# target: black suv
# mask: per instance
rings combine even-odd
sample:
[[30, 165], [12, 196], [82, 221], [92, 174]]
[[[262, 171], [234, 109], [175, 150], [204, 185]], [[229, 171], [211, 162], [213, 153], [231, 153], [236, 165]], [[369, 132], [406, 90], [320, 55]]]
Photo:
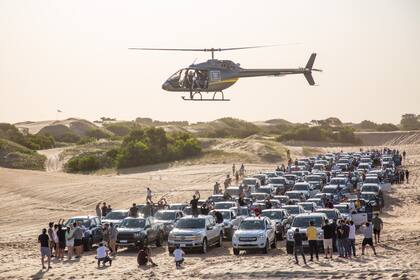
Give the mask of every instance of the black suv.
[[122, 222], [118, 228], [117, 243], [118, 247], [129, 247], [133, 246], [138, 247], [141, 243], [146, 244], [150, 244], [155, 243], [158, 248], [162, 245], [164, 238], [164, 231], [163, 224], [154, 222], [154, 218], [150, 216], [146, 218], [138, 217], [140, 218], [129, 217], [125, 218]]
[[83, 241], [84, 250], [87, 251], [91, 249], [94, 244], [97, 244], [103, 240], [103, 234], [100, 219], [96, 216], [75, 216], [67, 220], [64, 226], [67, 227], [71, 225], [76, 222], [80, 222], [83, 229], [83, 237], [82, 241]]

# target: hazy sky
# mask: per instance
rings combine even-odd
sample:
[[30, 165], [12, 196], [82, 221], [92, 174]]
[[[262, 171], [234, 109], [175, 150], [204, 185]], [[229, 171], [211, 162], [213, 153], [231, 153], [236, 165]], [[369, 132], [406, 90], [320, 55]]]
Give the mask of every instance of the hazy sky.
[[[271, 118], [283, 118], [293, 121], [306, 121], [336, 116], [345, 121], [358, 121], [369, 119], [379, 122], [398, 122], [403, 112], [420, 113], [420, 1], [389, 0], [379, 1], [310, 0], [306, 1], [236, 1], [162, 0], [146, 1], [74, 1], [36, 1], [0, 0], [0, 122], [56, 119], [56, 109], [61, 109], [60, 119], [72, 116], [94, 120], [102, 116], [130, 119], [140, 116], [164, 120], [178, 120], [201, 121], [230, 116], [248, 120], [263, 120]], [[324, 69], [324, 73], [313, 73], [318, 86], [310, 87], [302, 76], [245, 78], [224, 92], [232, 102], [199, 103], [182, 101], [180, 93], [165, 92], [161, 88], [162, 83], [180, 68], [190, 65], [197, 58], [199, 62], [209, 58], [209, 53], [186, 53], [129, 51], [127, 47], [144, 47], [193, 48], [226, 47], [297, 42], [301, 45], [217, 53], [215, 58], [230, 59], [246, 68], [275, 68], [304, 66], [311, 52], [319, 53], [314, 66]]]

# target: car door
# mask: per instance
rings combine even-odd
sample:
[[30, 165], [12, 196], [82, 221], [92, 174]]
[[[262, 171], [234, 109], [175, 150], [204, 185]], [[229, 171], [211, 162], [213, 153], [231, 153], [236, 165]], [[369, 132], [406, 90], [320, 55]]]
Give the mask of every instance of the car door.
[[220, 229], [219, 225], [216, 225], [215, 220], [213, 217], [209, 217], [209, 224], [211, 229], [209, 231], [208, 229], [209, 241], [210, 239], [212, 243], [218, 240]]
[[93, 220], [96, 226], [94, 227], [94, 231], [92, 235], [93, 235], [93, 239], [95, 243], [100, 242], [103, 238], [103, 236], [101, 224], [99, 220], [99, 218], [95, 217]]
[[147, 217], [145, 221], [145, 229], [147, 236], [149, 242], [155, 240], [156, 238], [156, 231], [153, 227], [152, 222], [151, 217]]

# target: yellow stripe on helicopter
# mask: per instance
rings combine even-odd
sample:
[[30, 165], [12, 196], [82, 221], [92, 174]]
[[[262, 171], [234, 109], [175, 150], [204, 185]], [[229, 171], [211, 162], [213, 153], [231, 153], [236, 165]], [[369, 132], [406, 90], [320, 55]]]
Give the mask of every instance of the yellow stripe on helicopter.
[[236, 81], [240, 78], [232, 78], [234, 79], [230, 79], [218, 81], [212, 81], [208, 83], [211, 85], [225, 83], [233, 83], [238, 82]]

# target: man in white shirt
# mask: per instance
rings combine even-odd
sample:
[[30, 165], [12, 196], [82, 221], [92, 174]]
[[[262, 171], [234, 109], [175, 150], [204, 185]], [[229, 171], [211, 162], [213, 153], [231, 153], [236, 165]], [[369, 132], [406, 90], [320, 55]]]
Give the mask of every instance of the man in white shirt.
[[103, 262], [103, 267], [108, 261], [110, 266], [112, 265], [112, 259], [108, 256], [109, 250], [102, 242], [100, 244], [99, 242], [99, 247], [97, 249], [97, 257], [96, 255], [98, 267], [100, 266], [100, 262]]
[[356, 228], [353, 221], [350, 221], [349, 228], [349, 244], [350, 250], [353, 255], [353, 257], [356, 257], [355, 244], [356, 232]]
[[180, 268], [182, 263], [183, 263], [184, 259], [185, 252], [178, 246], [177, 246], [173, 253], [175, 260], [176, 268], [178, 269]]

